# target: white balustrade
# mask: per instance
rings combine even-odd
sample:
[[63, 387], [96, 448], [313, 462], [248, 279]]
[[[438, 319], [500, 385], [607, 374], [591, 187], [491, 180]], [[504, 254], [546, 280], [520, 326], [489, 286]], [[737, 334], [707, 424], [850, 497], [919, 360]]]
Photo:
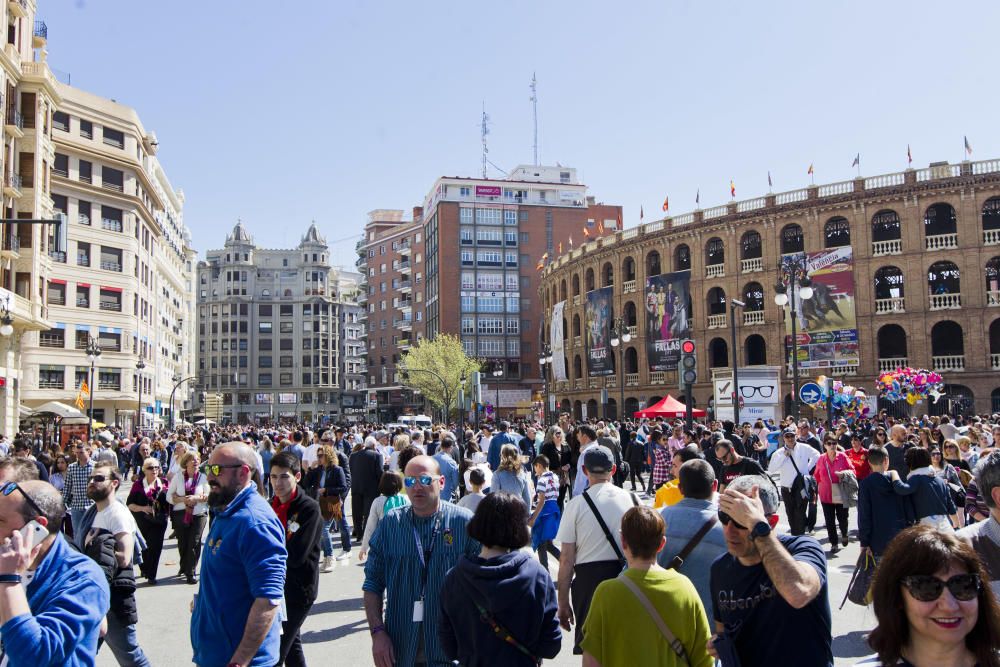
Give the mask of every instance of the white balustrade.
[[706, 209], [703, 214], [703, 219], [707, 220], [725, 216], [728, 212], [728, 208], [725, 206], [718, 206], [712, 208]]
[[880, 373], [892, 372], [900, 368], [905, 368], [909, 366], [908, 359], [907, 357], [898, 357], [896, 358], [880, 358], [878, 361], [878, 367]]
[[743, 324], [746, 326], [764, 324], [765, 321], [763, 309], [758, 311], [743, 311]]
[[745, 259], [741, 260], [741, 269], [743, 273], [758, 272], [763, 271], [763, 259], [759, 257], [757, 258]]
[[984, 230], [983, 236], [984, 238], [984, 245], [1000, 245], [1000, 230]]
[[953, 372], [965, 370], [964, 365], [964, 355], [945, 355], [941, 356], [932, 356], [932, 363], [934, 372], [943, 372], [948, 371]]
[[925, 236], [925, 246], [926, 250], [931, 251], [945, 249], [954, 249], [958, 247], [958, 236], [956, 232], [952, 234], [944, 234]]
[[961, 293], [955, 293], [953, 294], [936, 294], [930, 295], [930, 301], [929, 310], [955, 309], [961, 308]]
[[581, 378], [577, 378], [576, 380], [575, 378], [573, 385], [575, 390], [582, 390], [584, 387], [584, 380]]
[[580, 336], [574, 336], [573, 341], [573, 346], [576, 347], [580, 347], [582, 344], [582, 337]]
[[932, 179], [931, 171], [928, 167], [923, 169], [918, 169], [916, 172], [916, 178], [917, 182], [922, 182], [927, 181]]
[[636, 280], [628, 280], [623, 283], [623, 291], [626, 293], [636, 292]]
[[831, 377], [849, 376], [857, 374], [858, 367], [849, 365], [841, 365], [839, 366], [834, 366], [829, 368], [829, 373]]
[[901, 313], [905, 312], [905, 297], [893, 297], [895, 298], [876, 299], [875, 304], [875, 314]]
[[617, 376], [608, 376], [605, 380], [605, 388], [617, 388]]
[[887, 187], [891, 187], [903, 185], [905, 181], [905, 177], [903, 173], [894, 173], [871, 177], [865, 179], [865, 189], [868, 190]]
[[1000, 159], [980, 161], [972, 163], [972, 173], [977, 175], [980, 174], [994, 173], [1000, 171]]
[[715, 264], [706, 266], [706, 278], [713, 278], [720, 277], [724, 276], [724, 264]]
[[775, 200], [777, 205], [781, 205], [806, 200], [808, 197], [808, 190], [803, 189], [777, 194]]
[[643, 226], [644, 233], [648, 234], [662, 230], [664, 226], [663, 220], [659, 220], [647, 223]]
[[823, 185], [818, 188], [818, 196], [823, 197], [853, 193], [854, 191], [854, 181], [845, 181], [831, 184]]
[[991, 354], [991, 368], [995, 370], [1000, 369], [1000, 354]]
[[722, 314], [714, 315], [708, 315], [708, 328], [724, 328], [726, 325], [726, 314]]
[[1000, 306], [1000, 291], [992, 290], [986, 292], [987, 298], [987, 306]]
[[873, 256], [880, 256], [901, 254], [901, 239], [891, 239], [893, 240], [879, 241], [874, 241], [872, 244], [872, 252]]
[[694, 221], [694, 217], [693, 213], [688, 213], [676, 216], [671, 218], [671, 226], [681, 226], [693, 223]]
[[626, 240], [634, 238], [638, 235], [638, 227], [632, 227], [634, 228], [627, 229], [622, 232], [621, 235], [622, 240]]
[[635, 325], [630, 325], [632, 326], [627, 326], [627, 331], [630, 336], [634, 338], [637, 336], [637, 326]]
[[639, 373], [627, 373], [625, 377], [625, 387], [632, 387], [639, 386]]
[[737, 207], [737, 212], [745, 212], [765, 208], [766, 204], [766, 198], [762, 197], [738, 202]]
[[665, 384], [666, 374], [664, 371], [651, 371], [650, 374], [650, 384], [655, 385], [660, 385]]

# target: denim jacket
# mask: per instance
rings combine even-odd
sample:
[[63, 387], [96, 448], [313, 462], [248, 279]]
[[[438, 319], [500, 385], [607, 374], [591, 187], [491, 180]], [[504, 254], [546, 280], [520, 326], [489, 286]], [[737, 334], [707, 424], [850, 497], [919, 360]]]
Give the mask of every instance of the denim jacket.
[[[665, 508], [660, 512], [666, 524], [666, 545], [657, 558], [660, 566], [667, 567], [672, 559], [681, 552], [688, 543], [707, 521], [718, 514], [718, 507], [713, 501], [685, 498], [674, 505]], [[721, 523], [716, 522], [688, 556], [677, 571], [688, 577], [694, 585], [703, 604], [709, 621], [713, 618], [711, 597], [710, 578], [711, 565], [716, 559], [727, 551], [726, 544]]]

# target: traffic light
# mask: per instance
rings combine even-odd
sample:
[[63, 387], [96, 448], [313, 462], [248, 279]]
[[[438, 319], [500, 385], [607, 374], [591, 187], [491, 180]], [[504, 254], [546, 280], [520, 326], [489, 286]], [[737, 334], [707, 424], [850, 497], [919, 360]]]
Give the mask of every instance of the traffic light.
[[681, 354], [679, 362], [679, 380], [680, 388], [684, 389], [688, 385], [692, 385], [697, 383], [697, 361], [695, 340], [690, 339], [684, 339], [681, 343]]

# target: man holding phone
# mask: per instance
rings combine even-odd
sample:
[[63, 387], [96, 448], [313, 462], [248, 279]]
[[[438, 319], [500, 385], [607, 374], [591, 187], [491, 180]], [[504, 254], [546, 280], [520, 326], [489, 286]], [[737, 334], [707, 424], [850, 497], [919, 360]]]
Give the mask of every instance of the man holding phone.
[[94, 562], [68, 545], [60, 530], [65, 512], [61, 494], [47, 482], [26, 481], [21, 484], [10, 482], [0, 485], [0, 619], [0, 634], [5, 652], [3, 658], [11, 665], [64, 665], [70, 667], [94, 665], [101, 624], [110, 607], [109, 589], [103, 574]]

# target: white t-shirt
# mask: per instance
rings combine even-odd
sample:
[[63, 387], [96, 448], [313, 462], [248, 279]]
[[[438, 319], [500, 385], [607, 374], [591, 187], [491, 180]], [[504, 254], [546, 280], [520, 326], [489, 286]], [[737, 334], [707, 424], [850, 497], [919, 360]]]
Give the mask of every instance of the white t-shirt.
[[104, 529], [115, 535], [122, 533], [133, 533], [138, 529], [133, 517], [125, 505], [115, 499], [105, 509], [97, 512], [86, 540], [88, 544], [96, 534], [99, 529]]
[[302, 468], [307, 469], [313, 467], [319, 459], [317, 455], [319, 448], [319, 443], [314, 443], [305, 447], [302, 456]]
[[[596, 517], [584, 498], [576, 496], [566, 504], [557, 535], [556, 540], [562, 543], [576, 543], [576, 564], [600, 561], [617, 560], [617, 556], [607, 539]], [[622, 518], [627, 511], [635, 505], [634, 495], [608, 482], [591, 485], [587, 491], [620, 549], [621, 541], [619, 532]]]

